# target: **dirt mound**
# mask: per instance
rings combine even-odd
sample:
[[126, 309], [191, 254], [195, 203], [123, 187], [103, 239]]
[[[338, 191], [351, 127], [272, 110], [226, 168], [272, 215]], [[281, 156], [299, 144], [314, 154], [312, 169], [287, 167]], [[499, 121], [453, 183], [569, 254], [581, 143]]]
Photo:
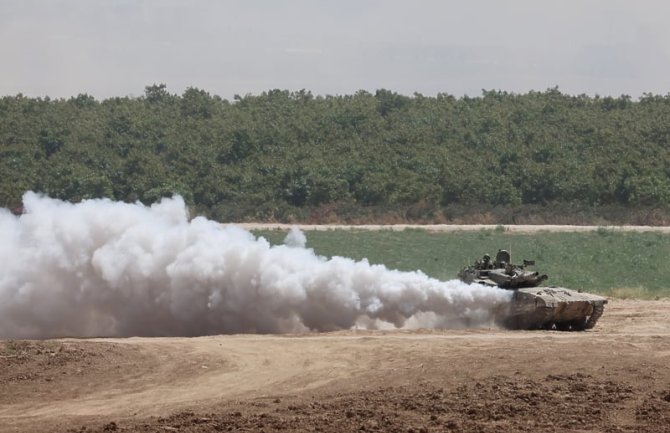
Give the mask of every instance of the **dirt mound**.
[[141, 349], [120, 344], [65, 341], [40, 341], [10, 340], [0, 343], [0, 388], [4, 389], [0, 394], [0, 405], [33, 400], [37, 394], [41, 399], [68, 398], [70, 390], [79, 389], [83, 391], [104, 382], [112, 371], [131, 365], [151, 365], [151, 357], [140, 355]]
[[137, 423], [108, 422], [94, 428], [85, 427], [69, 431], [109, 432], [114, 431], [165, 432], [169, 431], [192, 432], [245, 431], [305, 431], [338, 432], [348, 431], [419, 432], [447, 431], [493, 433], [504, 431], [550, 432], [561, 431], [601, 431], [608, 432], [631, 431], [658, 432], [667, 431], [670, 420], [670, 403], [656, 393], [646, 393], [644, 402], [640, 405], [634, 402], [636, 418], [630, 426], [618, 419], [618, 412], [627, 410], [636, 396], [635, 388], [628, 384], [611, 380], [601, 381], [589, 375], [573, 374], [564, 376], [549, 375], [538, 381], [519, 377], [513, 378], [496, 376], [485, 380], [462, 385], [450, 390], [427, 383], [378, 389], [362, 392], [316, 397], [305, 401], [299, 398], [252, 401], [240, 410], [223, 407], [220, 411], [199, 413], [186, 411]]
[[[120, 350], [119, 345], [107, 344], [88, 344], [54, 341], [40, 341], [11, 340], [0, 343], [0, 362], [3, 367], [0, 371], [0, 384], [4, 384], [18, 380], [37, 379], [42, 379], [46, 380], [56, 374], [66, 374], [73, 369], [77, 370], [106, 362], [114, 361], [127, 357], [127, 352]], [[24, 376], [18, 373], [20, 372], [25, 372]]]

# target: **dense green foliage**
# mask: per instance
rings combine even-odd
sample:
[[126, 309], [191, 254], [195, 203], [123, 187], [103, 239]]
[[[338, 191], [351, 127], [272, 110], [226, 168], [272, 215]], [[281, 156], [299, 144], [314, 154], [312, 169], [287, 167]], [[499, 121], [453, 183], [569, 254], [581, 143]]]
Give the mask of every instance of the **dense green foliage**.
[[[340, 230], [320, 232], [307, 232], [307, 246], [324, 257], [342, 256], [360, 260], [366, 257], [370, 263], [385, 265], [389, 268], [407, 271], [420, 270], [430, 276], [443, 280], [454, 279], [461, 268], [481, 258], [484, 253], [494, 255], [501, 248], [511, 250], [513, 262], [520, 262], [524, 259], [536, 259], [536, 265], [534, 269], [549, 275], [548, 285], [558, 285], [608, 295], [641, 297], [670, 296], [670, 268], [667, 263], [670, 252], [670, 235], [655, 233], [616, 232], [603, 229], [588, 233], [552, 233], [544, 232], [532, 235], [513, 234], [498, 230], [485, 230], [474, 232], [432, 233], [421, 230], [393, 231], [356, 231]], [[255, 235], [264, 237], [274, 244], [281, 244], [287, 233], [279, 231], [258, 231]]]
[[538, 213], [543, 221], [561, 221], [561, 216], [582, 215], [591, 222], [621, 221], [654, 223], [668, 215], [670, 199], [670, 96], [645, 95], [639, 99], [564, 95], [556, 89], [525, 94], [485, 91], [481, 97], [405, 96], [386, 90], [339, 96], [314, 96], [307, 91], [292, 92], [277, 90], [226, 100], [191, 87], [180, 96], [168, 93], [164, 85], [152, 85], [139, 97], [110, 98], [101, 102], [85, 94], [65, 100], [6, 95], [0, 101], [0, 206], [17, 205], [24, 190], [35, 190], [73, 202], [94, 196], [149, 203], [177, 191], [198, 212], [223, 220], [359, 220], [375, 218], [456, 221], [487, 212], [500, 222], [521, 222], [514, 217]]

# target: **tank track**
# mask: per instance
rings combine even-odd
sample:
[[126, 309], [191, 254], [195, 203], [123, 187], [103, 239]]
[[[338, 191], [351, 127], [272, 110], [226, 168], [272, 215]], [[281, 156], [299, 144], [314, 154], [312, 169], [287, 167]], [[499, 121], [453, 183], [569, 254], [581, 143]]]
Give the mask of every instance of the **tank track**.
[[602, 315], [604, 311], [604, 305], [595, 305], [592, 313], [586, 322], [584, 328], [587, 329], [591, 329], [594, 327], [598, 320]]

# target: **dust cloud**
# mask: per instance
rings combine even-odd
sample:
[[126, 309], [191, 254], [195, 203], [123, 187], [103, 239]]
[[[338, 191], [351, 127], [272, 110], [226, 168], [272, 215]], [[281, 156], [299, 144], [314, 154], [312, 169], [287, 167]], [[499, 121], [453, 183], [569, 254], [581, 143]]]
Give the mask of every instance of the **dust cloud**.
[[0, 208], [0, 338], [31, 338], [109, 336], [189, 336], [225, 333], [270, 333], [335, 330], [355, 327], [461, 327], [485, 326], [491, 322], [491, 311], [509, 300], [510, 292], [482, 286], [469, 286], [457, 281], [439, 281], [419, 272], [402, 272], [343, 257], [323, 258], [307, 248], [305, 235], [296, 228], [289, 233], [283, 245], [273, 246], [266, 240], [235, 226], [224, 226], [203, 217], [189, 218], [183, 199], [177, 196], [149, 206], [96, 199], [73, 204], [30, 192], [23, 195], [25, 213], [19, 216]]

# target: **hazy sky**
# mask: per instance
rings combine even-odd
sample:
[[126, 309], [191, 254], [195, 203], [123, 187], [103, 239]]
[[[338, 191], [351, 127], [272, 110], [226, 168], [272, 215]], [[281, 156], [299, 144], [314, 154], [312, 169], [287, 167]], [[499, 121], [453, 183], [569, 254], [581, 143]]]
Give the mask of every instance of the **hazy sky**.
[[557, 86], [566, 93], [640, 96], [643, 92], [670, 93], [670, 2], [666, 0], [405, 0], [45, 0], [0, 0], [0, 95], [15, 95], [67, 97], [86, 92], [99, 98], [143, 94], [145, 85], [166, 83], [170, 92], [181, 94], [186, 87], [197, 87], [230, 99], [235, 94], [257, 93], [270, 89], [310, 90], [316, 94], [349, 94], [357, 90], [385, 88], [403, 93], [479, 95], [484, 88], [523, 92]]

